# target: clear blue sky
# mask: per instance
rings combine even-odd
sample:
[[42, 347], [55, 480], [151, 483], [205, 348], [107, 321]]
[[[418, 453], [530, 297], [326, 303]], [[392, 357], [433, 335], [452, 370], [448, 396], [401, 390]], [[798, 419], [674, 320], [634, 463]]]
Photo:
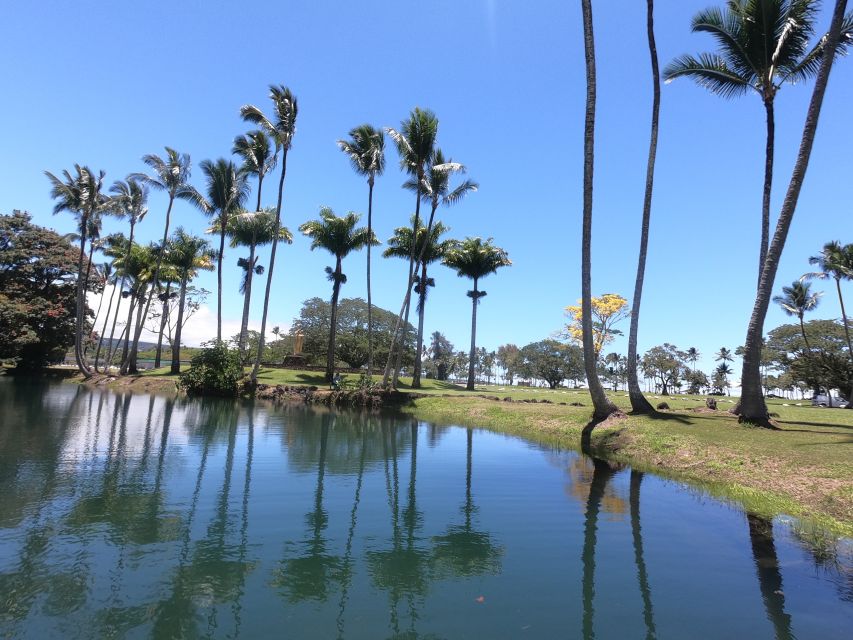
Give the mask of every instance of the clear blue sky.
[[[0, 212], [28, 209], [37, 222], [65, 232], [74, 228], [70, 216], [52, 217], [45, 170], [57, 173], [76, 162], [107, 171], [108, 182], [144, 168], [139, 158], [169, 145], [192, 156], [193, 162], [228, 155], [234, 136], [249, 129], [237, 115], [240, 105], [252, 102], [268, 112], [267, 85], [288, 84], [299, 99], [298, 129], [290, 159], [282, 220], [292, 230], [317, 214], [320, 205], [366, 213], [367, 190], [334, 143], [362, 121], [395, 128], [414, 106], [432, 108], [440, 119], [439, 144], [449, 156], [466, 164], [482, 190], [440, 215], [455, 236], [488, 235], [509, 251], [514, 266], [482, 281], [488, 293], [479, 310], [478, 343], [489, 348], [541, 339], [562, 328], [564, 306], [579, 298], [583, 108], [585, 88], [579, 2], [544, 0], [535, 3], [488, 0], [416, 2], [184, 2], [110, 3], [85, 1], [16, 3], [7, 9], [0, 33], [0, 78], [5, 94], [0, 106]], [[743, 342], [756, 279], [764, 142], [763, 108], [755, 95], [727, 102], [685, 80], [664, 86], [658, 167], [639, 349], [667, 341], [701, 350], [706, 370], [720, 345], [733, 349]], [[593, 292], [616, 292], [630, 298], [633, 290], [647, 151], [651, 88], [645, 36], [645, 2], [594, 2], [599, 80], [593, 263]], [[777, 290], [810, 268], [806, 260], [831, 238], [851, 242], [850, 106], [853, 102], [853, 61], [843, 58], [833, 71], [809, 171], [777, 280]], [[322, 268], [331, 261], [300, 236], [279, 254], [270, 322], [287, 327], [307, 297], [331, 294]], [[468, 348], [470, 324], [469, 283], [436, 266], [425, 330], [441, 330], [460, 348]], [[777, 99], [777, 156], [773, 211], [774, 224], [789, 178], [810, 93], [810, 85], [785, 87]], [[662, 65], [678, 54], [713, 49], [710, 38], [689, 33], [690, 18], [710, 0], [663, 0], [657, 6], [657, 39]], [[375, 190], [375, 228], [384, 241], [413, 211], [413, 196], [404, 190], [395, 152], [389, 148], [388, 169]], [[405, 263], [376, 260], [374, 301], [385, 308], [398, 309], [405, 283]], [[238, 293], [237, 249], [226, 253], [225, 325], [237, 326], [242, 305]], [[363, 252], [346, 258], [344, 297], [365, 296]], [[165, 197], [152, 193], [149, 216], [139, 228], [140, 240], [154, 240], [163, 228]], [[186, 203], [177, 204], [174, 221], [200, 234], [207, 221]], [[821, 282], [826, 294], [816, 317], [840, 316], [833, 289]], [[786, 320], [775, 307], [768, 313], [768, 329]], [[253, 304], [252, 323], [260, 324], [260, 297]], [[274, 205], [274, 186], [268, 186], [263, 200]], [[215, 291], [212, 273], [200, 283]], [[829, 25], [826, 2], [819, 29]], [[612, 349], [626, 351], [624, 339]], [[192, 178], [201, 187], [201, 171]]]

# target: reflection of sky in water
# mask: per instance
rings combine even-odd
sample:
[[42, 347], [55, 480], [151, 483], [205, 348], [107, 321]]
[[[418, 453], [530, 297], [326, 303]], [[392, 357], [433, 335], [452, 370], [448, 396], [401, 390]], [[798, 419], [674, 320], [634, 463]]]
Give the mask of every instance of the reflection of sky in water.
[[764, 538], [751, 532], [744, 513], [676, 483], [618, 468], [600, 467], [577, 455], [482, 430], [417, 425], [413, 442], [412, 421], [243, 402], [173, 400], [163, 397], [115, 395], [62, 384], [39, 396], [35, 390], [0, 379], [0, 401], [7, 419], [0, 427], [0, 632], [33, 636], [85, 637], [111, 633], [258, 637], [291, 632], [299, 637], [380, 638], [417, 631], [418, 637], [580, 637], [584, 610], [598, 638], [640, 636], [650, 624], [660, 637], [764, 637], [842, 637], [853, 623], [850, 548], [834, 570], [822, 569], [786, 528], [777, 523]]

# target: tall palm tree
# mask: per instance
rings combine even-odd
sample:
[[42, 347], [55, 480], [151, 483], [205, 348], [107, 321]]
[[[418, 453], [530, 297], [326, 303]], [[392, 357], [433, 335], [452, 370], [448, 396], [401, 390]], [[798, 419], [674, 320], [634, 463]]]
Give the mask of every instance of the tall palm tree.
[[94, 362], [94, 368], [97, 373], [98, 370], [98, 364], [102, 347], [106, 336], [107, 326], [111, 315], [113, 303], [115, 301], [116, 293], [120, 290], [118, 284], [119, 280], [118, 275], [115, 271], [114, 262], [109, 263], [105, 263], [103, 267], [103, 271], [105, 278], [105, 287], [110, 284], [113, 288], [109, 300], [108, 305], [104, 319], [102, 330], [97, 344]]
[[583, 212], [582, 235], [582, 338], [586, 376], [594, 408], [593, 418], [600, 421], [616, 411], [616, 407], [608, 400], [597, 374], [597, 359], [593, 337], [591, 299], [591, 245], [593, 202], [594, 144], [596, 94], [596, 75], [593, 21], [591, 0], [581, 0], [582, 9], [586, 78], [587, 84], [584, 141]]
[[[638, 327], [646, 264], [656, 157], [657, 150], [660, 104], [660, 75], [654, 29], [654, 0], [647, 0], [647, 37], [651, 63], [653, 95], [649, 152], [648, 157], [639, 254], [631, 316], [628, 344], [628, 363], [637, 363]], [[654, 412], [653, 407], [644, 396], [640, 387], [636, 366], [629, 366], [627, 373], [629, 397], [634, 413], [650, 414]]]
[[145, 303], [148, 298], [149, 286], [153, 288], [153, 277], [159, 248], [154, 245], [143, 246], [135, 243], [130, 245], [125, 256], [119, 259], [118, 266], [127, 284], [127, 290], [123, 290], [121, 295], [128, 298], [129, 305], [125, 329], [124, 353], [122, 357], [121, 370], [122, 374], [133, 371], [132, 367], [135, 363], [128, 349], [128, 339], [136, 333], [136, 329], [144, 320]]
[[250, 176], [256, 176], [258, 182], [256, 211], [261, 211], [263, 181], [266, 175], [275, 168], [277, 161], [277, 151], [271, 144], [269, 137], [261, 130], [253, 130], [244, 135], [236, 137], [233, 145], [232, 152], [240, 157], [243, 162], [241, 168], [242, 172]]
[[[350, 140], [338, 140], [337, 145], [348, 157], [354, 170], [358, 175], [366, 176], [369, 190], [368, 199], [368, 233], [372, 235], [372, 200], [375, 177], [382, 174], [385, 166], [384, 143], [384, 136], [382, 131], [368, 124], [363, 124], [350, 130], [349, 134]], [[373, 333], [372, 310], [371, 271], [371, 244], [367, 245], [367, 273], [368, 335], [368, 355], [367, 372], [368, 376], [372, 376], [373, 368]]]
[[[809, 43], [814, 33], [819, 4], [818, 0], [728, 0], [726, 9], [712, 8], [701, 11], [692, 20], [692, 31], [711, 34], [720, 47], [719, 53], [703, 53], [697, 57], [686, 55], [677, 58], [663, 70], [667, 82], [682, 76], [693, 78], [699, 85], [724, 98], [738, 97], [753, 91], [762, 99], [766, 115], [766, 146], [758, 277], [759, 282], [768, 250], [770, 227], [770, 207], [773, 173], [775, 132], [774, 103], [776, 95], [785, 83], [794, 84], [813, 77], [818, 71], [827, 40], [826, 35], [810, 48]], [[843, 35], [830, 49], [842, 54], [853, 39], [853, 16], [848, 16], [842, 26]]]
[[478, 283], [480, 279], [492, 273], [496, 273], [497, 269], [511, 264], [506, 251], [494, 245], [491, 238], [484, 241], [480, 237], [470, 238], [455, 243], [453, 247], [447, 251], [443, 261], [445, 265], [457, 271], [458, 277], [466, 277], [473, 280], [473, 289], [466, 294], [472, 299], [472, 324], [468, 379], [466, 389], [473, 391], [475, 382], [476, 328], [477, 308], [480, 298], [484, 297], [488, 292], [478, 290]]
[[734, 360], [731, 350], [725, 347], [721, 347], [715, 355], [715, 361], [724, 363], [733, 362]]
[[[296, 121], [298, 110], [297, 101], [290, 89], [282, 85], [271, 85], [269, 95], [273, 103], [275, 117], [272, 121], [255, 105], [245, 105], [241, 107], [240, 112], [243, 119], [258, 125], [274, 143], [276, 152], [281, 151], [281, 171], [277, 198], [275, 228], [281, 227], [281, 217], [282, 199], [287, 166], [287, 158], [296, 130]], [[277, 235], [272, 241], [259, 340], [258, 350], [250, 379], [252, 384], [256, 383], [259, 367], [265, 344], [265, 332], [278, 240]]]
[[[400, 131], [386, 127], [386, 132], [393, 140], [400, 156], [400, 167], [416, 180], [416, 202], [413, 226], [413, 235], [416, 235], [420, 220], [421, 186], [426, 174], [426, 166], [433, 154], [438, 131], [438, 119], [431, 110], [416, 107], [410, 114], [409, 118], [401, 123]], [[401, 330], [410, 302], [415, 270], [415, 246], [410, 257], [406, 291], [400, 313], [397, 318], [388, 359], [383, 376], [383, 385], [388, 386], [395, 353], [400, 348]]]
[[[168, 199], [163, 236], [160, 245], [161, 252], [157, 256], [153, 279], [154, 284], [159, 282], [161, 266], [164, 258], [163, 253], [167, 249], [172, 207], [176, 198], [192, 201], [197, 193], [188, 183], [191, 172], [190, 155], [180, 153], [169, 147], [165, 147], [166, 154], [165, 159], [155, 154], [146, 154], [141, 160], [152, 169], [152, 175], [141, 173], [131, 174], [130, 178], [136, 179], [148, 187], [168, 193]], [[136, 372], [136, 356], [143, 326], [156, 288], [152, 286], [142, 314], [142, 321], [138, 325], [134, 335], [128, 362], [122, 362], [122, 373], [128, 370]]]
[[800, 325], [801, 333], [807, 350], [810, 354], [811, 350], [805, 330], [804, 325], [804, 316], [806, 312], [814, 310], [818, 306], [820, 297], [823, 292], [810, 292], [810, 283], [806, 283], [799, 280], [795, 280], [790, 287], [782, 287], [783, 295], [774, 296], [773, 301], [781, 306], [784, 312], [788, 315], [797, 317]]
[[196, 276], [199, 270], [213, 270], [213, 262], [215, 255], [206, 239], [187, 234], [180, 226], [175, 232], [170, 242], [169, 262], [171, 267], [175, 269], [180, 279], [178, 316], [172, 348], [171, 373], [176, 374], [180, 373], [180, 357], [181, 337], [186, 296], [188, 282]]
[[261, 275], [264, 271], [263, 266], [257, 264], [258, 260], [256, 253], [257, 248], [271, 243], [276, 238], [288, 243], [292, 243], [292, 234], [287, 228], [279, 226], [276, 230], [275, 222], [276, 220], [275, 211], [271, 208], [253, 212], [241, 211], [231, 216], [225, 233], [231, 238], [230, 247], [244, 246], [249, 248], [249, 258], [240, 258], [237, 263], [244, 271], [244, 277], [241, 282], [240, 291], [244, 296], [244, 301], [240, 335], [238, 345], [238, 350], [242, 358], [247, 343], [249, 314], [252, 288], [253, 274]]
[[[134, 174], [130, 174], [125, 181], [116, 181], [110, 188], [110, 205], [115, 215], [121, 218], [128, 218], [130, 226], [126, 247], [128, 253], [134, 244], [136, 225], [144, 219], [148, 212], [147, 202], [148, 198], [148, 182]], [[112, 342], [115, 326], [114, 321], [108, 352], [107, 362], [109, 366], [114, 348]], [[128, 334], [125, 339], [124, 356], [129, 353], [130, 336]], [[119, 287], [120, 291], [124, 290], [126, 278], [123, 274]], [[120, 309], [121, 297], [116, 308], [116, 318]]]
[[206, 196], [192, 188], [187, 198], [206, 215], [214, 219], [214, 224], [208, 232], [218, 232], [220, 237], [219, 249], [217, 257], [217, 341], [222, 341], [222, 267], [224, 258], [225, 238], [230, 218], [242, 209], [250, 190], [246, 175], [230, 160], [220, 158], [216, 161], [204, 160], [199, 165], [206, 178]]
[[78, 262], [75, 333], [75, 360], [80, 371], [87, 377], [93, 373], [83, 354], [83, 330], [86, 304], [85, 297], [84, 264], [86, 253], [85, 252], [90, 219], [104, 208], [107, 198], [100, 192], [103, 186], [104, 172], [95, 173], [88, 167], [75, 164], [75, 176], [71, 175], [67, 170], [63, 171], [63, 180], [46, 170], [45, 174], [51, 183], [50, 197], [57, 201], [53, 209], [54, 215], [66, 211], [73, 213], [76, 217], [80, 231], [80, 250]]
[[342, 260], [351, 252], [371, 244], [378, 245], [380, 241], [365, 227], [356, 227], [360, 216], [352, 211], [343, 217], [336, 216], [330, 207], [322, 207], [320, 211], [320, 219], [308, 221], [299, 226], [299, 230], [312, 239], [311, 250], [318, 248], [327, 249], [336, 259], [335, 268], [326, 267], [326, 272], [333, 285], [331, 304], [331, 319], [327, 357], [326, 376], [327, 381], [331, 381], [334, 375], [335, 359], [335, 345], [338, 301], [341, 285], [346, 282], [346, 276], [342, 271]]
[[[825, 244], [820, 254], [809, 258], [809, 263], [818, 266], [819, 271], [806, 274], [802, 278], [813, 279], [811, 278], [824, 279], [831, 278], [835, 280], [836, 287], [842, 314], [842, 322], [844, 327], [849, 356], [853, 360], [853, 345], [851, 339], [849, 325], [840, 284], [842, 279], [853, 280], [853, 244], [841, 245], [837, 240]], [[853, 408], [853, 403], [849, 403], [847, 408]], [[849, 396], [853, 399], [853, 388]]]
[[154, 368], [158, 370], [161, 366], [162, 356], [162, 348], [163, 340], [169, 320], [170, 301], [178, 297], [178, 292], [174, 291], [172, 285], [179, 283], [180, 278], [173, 266], [170, 265], [168, 259], [168, 251], [172, 249], [168, 246], [166, 256], [166, 261], [161, 267], [159, 280], [155, 285], [158, 289], [158, 300], [162, 305], [155, 355]]
[[[418, 227], [418, 233], [414, 244], [424, 248], [419, 263], [420, 274], [418, 274], [415, 291], [419, 296], [418, 304], [416, 308], [419, 314], [415, 361], [412, 388], [421, 388], [421, 377], [425, 307], [428, 289], [434, 286], [434, 280], [427, 275], [427, 269], [428, 265], [443, 259], [447, 253], [453, 246], [453, 240], [441, 240], [442, 236], [450, 230], [440, 222], [433, 224], [430, 236], [426, 236], [426, 227], [422, 225]], [[412, 229], [407, 226], [395, 229], [394, 236], [388, 240], [388, 247], [383, 253], [384, 257], [396, 257], [406, 259], [410, 256], [413, 243]]]
[[693, 367], [694, 373], [696, 369], [696, 363], [701, 355], [697, 348], [693, 347], [689, 347], [686, 352], [687, 356], [687, 360], [692, 363]]

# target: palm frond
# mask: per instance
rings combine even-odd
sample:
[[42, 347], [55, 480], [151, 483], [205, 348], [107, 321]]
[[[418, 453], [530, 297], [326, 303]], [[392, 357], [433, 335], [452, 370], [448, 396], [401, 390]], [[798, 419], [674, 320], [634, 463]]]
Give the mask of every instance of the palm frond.
[[700, 55], [698, 59], [690, 55], [684, 55], [676, 58], [664, 69], [663, 74], [666, 83], [671, 83], [674, 79], [684, 76], [690, 77], [701, 86], [720, 96], [727, 98], [736, 97], [744, 94], [750, 89], [756, 88], [728, 67], [721, 57], [706, 53]]

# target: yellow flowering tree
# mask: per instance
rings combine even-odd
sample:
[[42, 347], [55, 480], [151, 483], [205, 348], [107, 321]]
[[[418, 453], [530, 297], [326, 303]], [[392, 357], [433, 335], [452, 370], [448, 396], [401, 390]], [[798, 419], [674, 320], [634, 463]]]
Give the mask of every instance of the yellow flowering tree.
[[[630, 313], [627, 300], [618, 294], [606, 293], [598, 297], [592, 297], [591, 305], [593, 320], [593, 338], [595, 355], [597, 359], [605, 345], [609, 344], [617, 336], [623, 333], [614, 327], [618, 322], [628, 317]], [[567, 306], [565, 310], [571, 321], [566, 327], [570, 338], [578, 344], [582, 344], [581, 303], [579, 299], [576, 305]]]

